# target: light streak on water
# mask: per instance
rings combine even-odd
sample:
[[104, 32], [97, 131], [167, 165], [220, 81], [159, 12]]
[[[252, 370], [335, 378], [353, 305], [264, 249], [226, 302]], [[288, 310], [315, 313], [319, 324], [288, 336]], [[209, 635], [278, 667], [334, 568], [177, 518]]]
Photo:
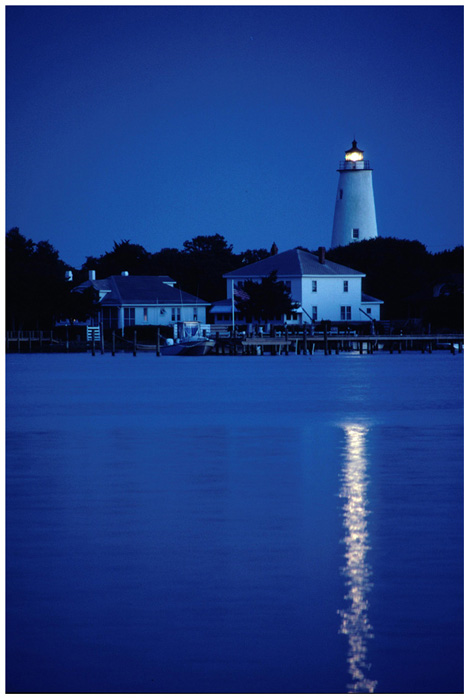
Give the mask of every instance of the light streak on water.
[[371, 587], [372, 571], [366, 559], [368, 549], [367, 514], [367, 466], [365, 450], [367, 427], [352, 424], [344, 426], [346, 445], [345, 463], [342, 472], [342, 485], [340, 497], [345, 499], [343, 510], [343, 522], [345, 530], [345, 557], [346, 563], [343, 569], [346, 580], [347, 592], [344, 599], [350, 602], [348, 609], [338, 611], [341, 617], [340, 632], [348, 636], [348, 663], [351, 680], [347, 687], [350, 693], [374, 692], [377, 682], [368, 678], [370, 667], [367, 661], [367, 640], [373, 637], [372, 627], [368, 618], [368, 607], [367, 594]]

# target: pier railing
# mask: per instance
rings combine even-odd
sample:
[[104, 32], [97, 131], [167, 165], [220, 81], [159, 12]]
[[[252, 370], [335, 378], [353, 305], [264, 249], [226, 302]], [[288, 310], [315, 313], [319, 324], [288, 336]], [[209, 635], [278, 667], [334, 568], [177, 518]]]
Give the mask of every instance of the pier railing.
[[36, 350], [43, 350], [49, 345], [55, 342], [53, 331], [34, 331], [21, 330], [17, 331], [6, 331], [6, 352], [16, 351], [20, 352]]

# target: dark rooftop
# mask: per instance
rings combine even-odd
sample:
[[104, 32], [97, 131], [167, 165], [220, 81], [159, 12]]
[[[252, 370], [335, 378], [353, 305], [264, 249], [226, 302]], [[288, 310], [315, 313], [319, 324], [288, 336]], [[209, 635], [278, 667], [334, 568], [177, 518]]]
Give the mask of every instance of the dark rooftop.
[[81, 289], [91, 286], [102, 292], [107, 291], [100, 302], [105, 305], [170, 303], [179, 304], [210, 304], [203, 300], [166, 283], [172, 279], [165, 276], [129, 276], [115, 275], [101, 280], [87, 281], [76, 288]]
[[261, 277], [269, 275], [273, 271], [277, 272], [278, 277], [299, 277], [303, 275], [322, 276], [342, 275], [343, 276], [365, 276], [365, 274], [342, 265], [326, 260], [324, 264], [320, 263], [318, 256], [298, 248], [294, 248], [235, 270], [225, 274], [224, 278], [241, 277]]

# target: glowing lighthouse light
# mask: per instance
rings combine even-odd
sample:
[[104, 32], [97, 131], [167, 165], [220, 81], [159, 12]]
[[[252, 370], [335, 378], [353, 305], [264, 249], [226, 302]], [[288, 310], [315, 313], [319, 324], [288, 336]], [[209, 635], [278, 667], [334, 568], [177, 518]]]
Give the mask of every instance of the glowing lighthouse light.
[[345, 160], [355, 162], [364, 160], [364, 152], [357, 147], [357, 143], [354, 139], [352, 143], [352, 148], [345, 152]]

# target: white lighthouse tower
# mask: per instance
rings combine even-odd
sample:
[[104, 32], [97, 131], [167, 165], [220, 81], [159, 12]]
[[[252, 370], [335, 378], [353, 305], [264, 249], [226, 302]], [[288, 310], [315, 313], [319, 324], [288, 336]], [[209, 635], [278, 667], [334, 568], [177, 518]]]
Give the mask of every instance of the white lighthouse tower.
[[371, 169], [368, 161], [363, 159], [363, 151], [357, 148], [357, 142], [353, 140], [351, 149], [345, 151], [345, 160], [340, 162], [339, 177], [334, 216], [331, 247], [344, 246], [353, 242], [377, 237], [377, 228]]

